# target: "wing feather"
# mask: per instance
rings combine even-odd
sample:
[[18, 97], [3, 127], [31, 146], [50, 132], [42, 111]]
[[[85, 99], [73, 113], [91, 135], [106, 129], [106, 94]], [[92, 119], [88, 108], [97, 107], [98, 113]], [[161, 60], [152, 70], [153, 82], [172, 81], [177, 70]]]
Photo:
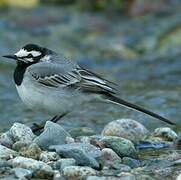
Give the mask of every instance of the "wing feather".
[[40, 84], [44, 85], [45, 86], [57, 88], [61, 87], [72, 88], [78, 89], [85, 92], [99, 93], [106, 92], [113, 93], [113, 94], [117, 91], [115, 90], [117, 89], [113, 88], [113, 83], [110, 82], [102, 78], [98, 75], [89, 71], [78, 66], [76, 68], [72, 68], [65, 71], [63, 67], [58, 64], [51, 64], [47, 65], [47, 63], [42, 63], [41, 66], [34, 66], [34, 68], [29, 69], [29, 72], [34, 79]]

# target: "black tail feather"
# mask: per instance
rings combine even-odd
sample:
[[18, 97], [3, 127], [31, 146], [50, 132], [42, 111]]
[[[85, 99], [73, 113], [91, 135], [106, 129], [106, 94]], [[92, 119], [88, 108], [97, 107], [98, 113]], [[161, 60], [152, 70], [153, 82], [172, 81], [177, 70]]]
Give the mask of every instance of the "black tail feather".
[[117, 104], [125, 106], [138, 111], [142, 112], [155, 118], [167, 123], [171, 125], [176, 125], [176, 124], [165, 118], [155, 113], [145, 109], [139, 106], [126, 101], [119, 98], [111, 94], [106, 94], [106, 98], [110, 101]]

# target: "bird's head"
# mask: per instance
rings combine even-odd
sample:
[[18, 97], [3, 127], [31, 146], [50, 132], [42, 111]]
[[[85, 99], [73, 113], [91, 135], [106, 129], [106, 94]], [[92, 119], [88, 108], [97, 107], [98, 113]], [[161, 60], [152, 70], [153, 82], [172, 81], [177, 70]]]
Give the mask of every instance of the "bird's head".
[[51, 56], [53, 52], [50, 50], [46, 48], [44, 48], [34, 44], [27, 44], [17, 52], [15, 54], [11, 55], [4, 55], [3, 57], [12, 59], [16, 60], [18, 64], [28, 64], [26, 65], [34, 64], [40, 62], [47, 62], [51, 61]]

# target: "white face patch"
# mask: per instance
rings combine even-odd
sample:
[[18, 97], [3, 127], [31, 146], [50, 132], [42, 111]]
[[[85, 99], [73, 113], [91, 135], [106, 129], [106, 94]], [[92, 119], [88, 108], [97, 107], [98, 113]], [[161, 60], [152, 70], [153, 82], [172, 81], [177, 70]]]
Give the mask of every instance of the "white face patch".
[[20, 49], [17, 53], [15, 53], [16, 56], [20, 58], [22, 57], [26, 57], [25, 58], [30, 54], [32, 54], [33, 57], [36, 57], [41, 55], [41, 52], [33, 50], [32, 51], [28, 51], [24, 49]]

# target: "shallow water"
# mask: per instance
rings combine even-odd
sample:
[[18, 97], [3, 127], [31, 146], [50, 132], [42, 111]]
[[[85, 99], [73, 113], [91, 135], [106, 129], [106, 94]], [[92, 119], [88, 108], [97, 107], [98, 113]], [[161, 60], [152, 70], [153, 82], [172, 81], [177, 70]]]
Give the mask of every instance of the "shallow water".
[[[174, 11], [163, 16], [154, 17], [150, 15], [145, 17], [137, 18], [120, 17], [115, 15], [110, 18], [104, 14], [95, 14], [78, 12], [70, 8], [65, 9], [52, 7], [39, 7], [32, 10], [9, 9], [9, 10], [0, 11], [0, 54], [13, 53], [27, 43], [37, 43], [55, 50], [62, 53], [71, 58], [76, 60], [85, 67], [104, 75], [108, 79], [118, 83], [122, 98], [129, 100], [168, 118], [178, 124], [174, 128], [177, 132], [181, 130], [181, 125], [180, 121], [181, 113], [181, 103], [180, 99], [181, 95], [181, 62], [180, 60], [181, 52], [179, 48], [179, 39], [175, 43], [174, 39], [180, 32], [179, 20], [180, 20], [179, 12]], [[114, 105], [96, 103], [88, 104], [83, 107], [79, 107], [79, 111], [74, 111], [62, 119], [61, 123], [65, 128], [69, 129], [73, 127], [84, 126], [92, 127], [99, 133], [107, 122], [120, 118], [132, 118], [142, 123], [149, 129], [153, 129], [160, 126], [168, 126], [168, 125], [141, 113]], [[9, 127], [16, 121], [28, 123], [47, 120], [51, 117], [40, 113], [35, 113], [27, 109], [22, 103], [17, 94], [12, 78], [12, 76], [15, 65], [11, 62], [1, 58], [0, 65], [0, 129], [5, 129]], [[170, 30], [168, 36], [166, 33]]]

